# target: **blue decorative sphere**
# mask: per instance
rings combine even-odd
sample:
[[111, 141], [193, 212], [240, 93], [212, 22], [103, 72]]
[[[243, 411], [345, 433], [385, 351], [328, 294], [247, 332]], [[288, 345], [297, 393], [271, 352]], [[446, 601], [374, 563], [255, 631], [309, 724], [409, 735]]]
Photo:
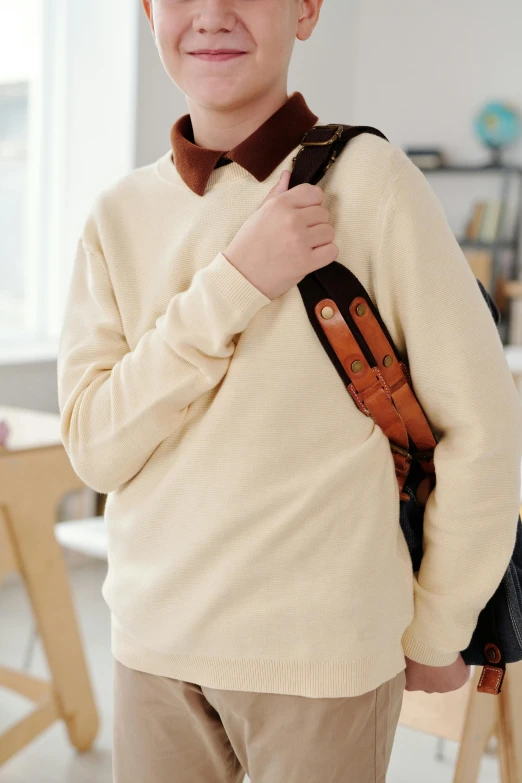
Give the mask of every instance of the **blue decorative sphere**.
[[516, 142], [522, 133], [522, 123], [520, 114], [512, 104], [497, 102], [493, 102], [486, 105], [475, 119], [475, 129], [481, 141], [489, 147], [500, 149]]

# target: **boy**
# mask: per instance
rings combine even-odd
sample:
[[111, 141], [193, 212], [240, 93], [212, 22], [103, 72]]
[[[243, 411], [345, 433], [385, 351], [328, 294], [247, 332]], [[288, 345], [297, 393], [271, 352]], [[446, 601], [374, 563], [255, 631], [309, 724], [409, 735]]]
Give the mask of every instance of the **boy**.
[[[398, 147], [367, 133], [355, 138], [317, 187], [306, 184], [288, 190], [289, 172], [303, 134], [314, 125], [343, 119], [332, 116], [318, 122], [300, 93], [286, 94], [287, 71], [295, 38], [308, 39], [318, 21], [322, 0], [143, 0], [165, 69], [185, 94], [190, 112], [173, 125], [169, 153], [107, 189], [96, 201], [78, 247], [59, 355], [59, 385], [64, 441], [75, 469], [88, 485], [108, 495], [109, 570], [103, 591], [112, 613], [115, 672], [114, 780], [118, 783], [223, 783], [249, 777], [253, 783], [359, 783], [384, 781], [405, 688], [441, 693], [462, 687], [470, 675], [459, 652], [467, 646], [480, 611], [499, 584], [513, 550], [519, 506], [520, 405], [495, 326], [470, 269], [425, 178]], [[296, 285], [305, 275], [337, 259], [351, 268], [374, 299], [400, 352], [408, 359], [417, 395], [440, 439], [435, 454], [437, 485], [426, 507], [424, 560], [415, 577], [399, 521], [399, 498], [389, 441], [353, 403], [310, 326]]]

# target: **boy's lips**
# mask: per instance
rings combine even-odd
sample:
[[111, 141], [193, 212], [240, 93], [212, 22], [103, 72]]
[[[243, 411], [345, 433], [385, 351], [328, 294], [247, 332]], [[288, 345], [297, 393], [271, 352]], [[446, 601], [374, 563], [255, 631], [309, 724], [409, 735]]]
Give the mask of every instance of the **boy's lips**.
[[216, 62], [236, 59], [246, 54], [247, 53], [242, 51], [222, 50], [218, 50], [214, 51], [210, 50], [202, 50], [200, 51], [190, 52], [190, 54], [198, 59]]

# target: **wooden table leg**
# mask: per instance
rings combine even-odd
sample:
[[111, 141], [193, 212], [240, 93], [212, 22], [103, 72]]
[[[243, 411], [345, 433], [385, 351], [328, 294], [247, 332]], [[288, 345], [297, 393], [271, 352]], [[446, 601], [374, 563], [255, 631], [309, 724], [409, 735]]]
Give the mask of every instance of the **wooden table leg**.
[[499, 757], [501, 769], [501, 783], [522, 783], [522, 663], [508, 665], [504, 684], [501, 693], [498, 697], [498, 710], [499, 714], [498, 727]]
[[18, 452], [2, 462], [3, 476], [2, 497], [4, 517], [11, 543], [32, 607], [51, 673], [53, 688], [60, 713], [65, 722], [72, 744], [81, 751], [89, 750], [96, 736], [99, 725], [98, 718], [72, 601], [68, 577], [62, 553], [53, 531], [57, 506], [64, 493], [84, 486], [74, 474], [64, 449], [52, 448]]
[[472, 678], [472, 687], [470, 692], [453, 783], [476, 783], [479, 775], [482, 758], [490, 738], [494, 732], [497, 719], [497, 701], [499, 697], [478, 693], [476, 689], [483, 667], [474, 667]]
[[9, 536], [8, 537], [7, 527], [1, 506], [0, 509], [0, 586], [6, 575], [17, 570], [16, 562], [13, 554]]

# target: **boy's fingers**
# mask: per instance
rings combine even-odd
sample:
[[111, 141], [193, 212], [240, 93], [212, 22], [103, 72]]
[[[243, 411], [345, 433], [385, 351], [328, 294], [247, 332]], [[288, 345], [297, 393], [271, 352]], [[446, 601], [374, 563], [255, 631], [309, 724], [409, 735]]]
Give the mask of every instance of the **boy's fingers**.
[[288, 185], [290, 180], [291, 172], [288, 170], [283, 170], [281, 174], [279, 179], [269, 192], [263, 201], [260, 206], [264, 204], [269, 200], [279, 194], [288, 190]]

